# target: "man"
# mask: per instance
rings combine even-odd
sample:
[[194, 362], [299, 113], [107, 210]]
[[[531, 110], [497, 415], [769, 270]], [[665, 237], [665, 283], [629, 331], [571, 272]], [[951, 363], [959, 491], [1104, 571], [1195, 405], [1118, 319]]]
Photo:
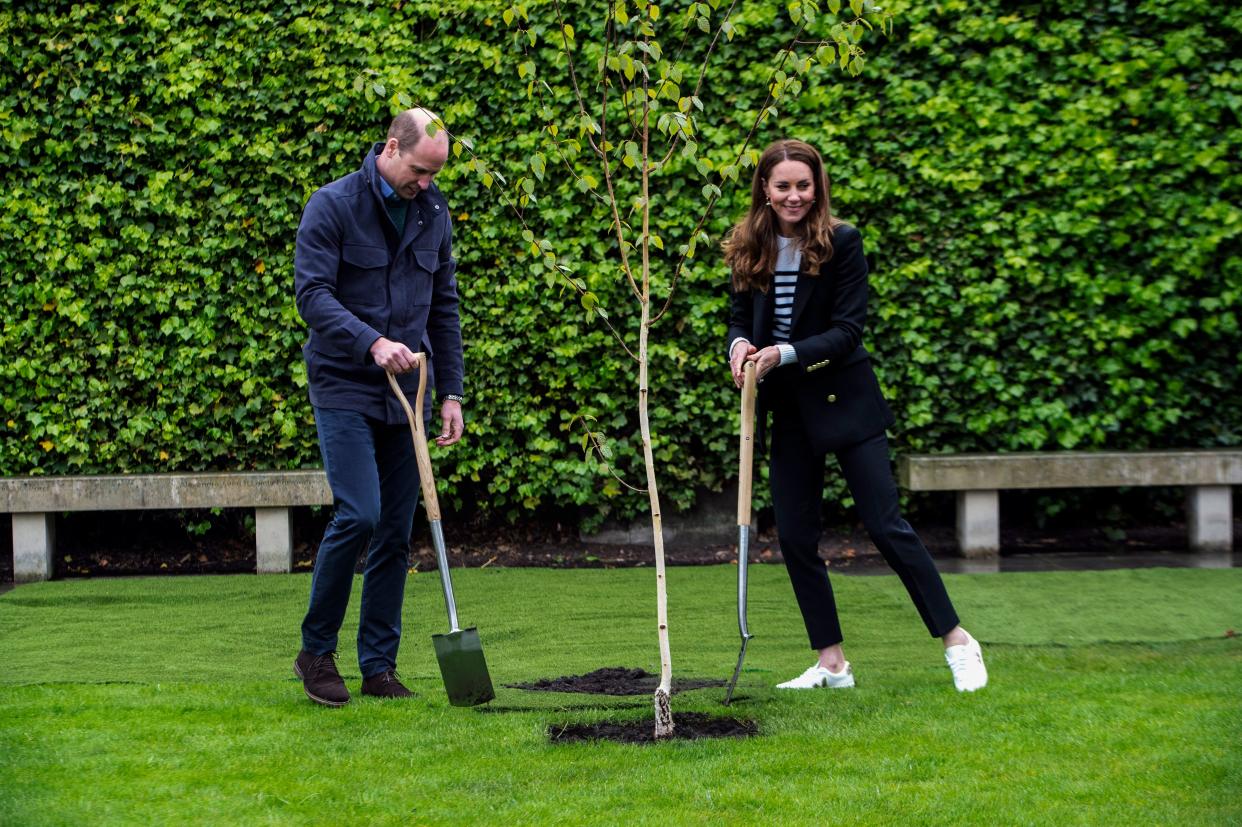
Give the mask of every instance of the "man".
[[360, 169], [316, 191], [307, 203], [296, 239], [295, 282], [297, 309], [310, 329], [304, 353], [323, 462], [336, 508], [319, 547], [295, 670], [312, 702], [341, 707], [351, 698], [335, 665], [337, 638], [350, 596], [356, 560], [366, 550], [357, 645], [363, 694], [387, 698], [411, 696], [395, 672], [409, 543], [420, 483], [407, 420], [387, 381], [386, 373], [397, 374], [404, 390], [416, 389], [413, 355], [419, 348], [434, 356], [434, 379], [441, 403], [442, 430], [435, 443], [444, 447], [462, 438], [463, 361], [449, 209], [433, 180], [448, 159], [449, 141], [443, 129], [429, 137], [427, 127], [436, 117], [422, 108], [402, 112], [392, 122], [385, 142], [373, 145]]

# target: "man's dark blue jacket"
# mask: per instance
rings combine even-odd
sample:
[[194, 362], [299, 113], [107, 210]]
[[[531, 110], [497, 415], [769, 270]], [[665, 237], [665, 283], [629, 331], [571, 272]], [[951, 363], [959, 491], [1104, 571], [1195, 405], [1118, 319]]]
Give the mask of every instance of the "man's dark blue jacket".
[[[384, 203], [375, 158], [384, 145], [378, 142], [365, 158], [360, 169], [316, 191], [307, 202], [297, 235], [295, 255], [295, 288], [298, 311], [311, 330], [304, 348], [311, 400], [315, 407], [357, 411], [390, 424], [405, 423], [404, 413], [388, 385], [384, 370], [375, 364], [368, 349], [382, 336], [434, 356], [433, 377], [439, 394], [463, 394], [463, 355], [448, 204], [434, 184], [409, 203], [404, 232], [400, 237]], [[404, 390], [416, 390], [417, 372], [398, 377]]]

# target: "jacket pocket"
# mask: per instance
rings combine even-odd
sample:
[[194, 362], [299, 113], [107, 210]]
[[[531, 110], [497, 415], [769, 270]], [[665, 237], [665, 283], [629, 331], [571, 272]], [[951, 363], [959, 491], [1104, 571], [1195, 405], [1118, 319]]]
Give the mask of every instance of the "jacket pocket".
[[389, 263], [387, 248], [366, 245], [346, 244], [342, 246], [340, 265], [337, 278], [337, 295], [342, 304], [349, 306], [381, 306], [386, 304], [387, 296], [386, 276]]
[[439, 254], [438, 250], [432, 249], [415, 249], [414, 254], [417, 262], [420, 268], [430, 273], [434, 274], [439, 268]]
[[883, 399], [869, 360], [863, 359], [843, 368], [803, 384], [799, 391], [801, 413], [812, 445], [817, 453], [839, 450], [881, 432], [893, 424], [893, 417]]
[[414, 249], [413, 254], [416, 265], [409, 274], [411, 280], [409, 284], [409, 303], [417, 306], [430, 305], [435, 275], [440, 267], [439, 251], [435, 249]]

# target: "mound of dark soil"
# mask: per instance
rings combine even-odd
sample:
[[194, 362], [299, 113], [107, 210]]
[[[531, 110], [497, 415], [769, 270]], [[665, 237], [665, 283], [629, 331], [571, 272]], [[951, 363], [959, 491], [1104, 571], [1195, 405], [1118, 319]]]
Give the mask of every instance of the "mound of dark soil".
[[[505, 684], [507, 687], [534, 691], [577, 693], [621, 696], [653, 694], [659, 682], [659, 676], [649, 673], [642, 669], [634, 669], [623, 667], [605, 667], [583, 675], [547, 678], [528, 683]], [[724, 686], [727, 681], [720, 679], [687, 678], [673, 680], [672, 694], [695, 689]]]
[[[553, 724], [548, 727], [548, 738], [554, 743], [600, 740], [607, 740], [625, 743], [654, 743], [654, 719], [643, 719], [636, 721], [621, 722], [605, 721], [588, 724]], [[672, 738], [687, 740], [714, 738], [738, 738], [758, 735], [758, 726], [755, 721], [715, 717], [700, 713], [683, 713], [674, 715], [675, 728]]]

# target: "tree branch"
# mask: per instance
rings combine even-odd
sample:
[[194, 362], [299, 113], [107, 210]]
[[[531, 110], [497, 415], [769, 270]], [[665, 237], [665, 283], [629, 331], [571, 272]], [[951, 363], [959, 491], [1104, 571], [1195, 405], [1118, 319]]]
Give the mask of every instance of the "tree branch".
[[[617, 206], [615, 190], [613, 183], [608, 153], [602, 151], [600, 155], [603, 167], [604, 180], [608, 193], [608, 199], [613, 218], [612, 224], [616, 232], [623, 271], [634, 295], [641, 301], [641, 292], [632, 271], [627, 252], [622, 223]], [[607, 112], [607, 48], [606, 46], [604, 64], [605, 79], [601, 86], [601, 132], [606, 134]], [[615, 3], [610, 2], [608, 24], [614, 24]]]
[[[698, 97], [703, 84], [710, 59], [715, 49], [726, 23], [728, 23], [738, 0], [733, 0], [720, 23], [704, 57], [694, 91], [691, 97]], [[682, 136], [680, 132], [673, 140], [667, 153], [661, 162], [661, 166], [671, 158]], [[663, 310], [656, 318], [662, 315]]]
[[[568, 37], [565, 32], [565, 27], [561, 9], [560, 0], [554, 0], [554, 3], [562, 41], [562, 50], [566, 57], [568, 65], [570, 78], [578, 105], [580, 114], [583, 118], [587, 116], [585, 104], [577, 79], [573, 59], [569, 47]], [[601, 151], [600, 147], [596, 145], [588, 129], [586, 130], [587, 140], [597, 153]]]
[[647, 493], [647, 488], [639, 488], [628, 483], [618, 475], [609, 462], [606, 449], [599, 435], [591, 430], [586, 421], [587, 415], [577, 415], [574, 421], [581, 418], [588, 438], [604, 469], [618, 482], [626, 488], [636, 493]]

